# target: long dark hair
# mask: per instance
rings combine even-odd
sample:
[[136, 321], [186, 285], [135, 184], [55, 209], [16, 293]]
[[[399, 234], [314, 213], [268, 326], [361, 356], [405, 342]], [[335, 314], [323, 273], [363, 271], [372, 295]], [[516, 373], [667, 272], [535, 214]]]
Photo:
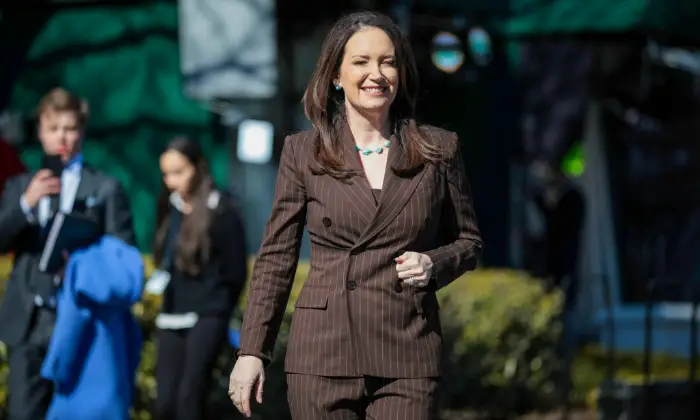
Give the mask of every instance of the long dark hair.
[[435, 145], [429, 142], [421, 132], [415, 119], [415, 108], [418, 91], [418, 72], [414, 56], [407, 38], [389, 17], [379, 13], [364, 11], [346, 15], [337, 21], [325, 39], [315, 70], [307, 86], [302, 101], [307, 118], [312, 122], [315, 140], [311, 170], [316, 174], [328, 174], [336, 178], [347, 178], [354, 173], [345, 167], [343, 160], [343, 149], [340, 144], [345, 117], [344, 94], [334, 89], [333, 80], [337, 77], [341, 64], [346, 44], [352, 35], [363, 28], [374, 27], [383, 30], [391, 40], [394, 46], [399, 76], [399, 85], [396, 99], [391, 106], [390, 116], [392, 120], [394, 132], [398, 137], [406, 151], [408, 158], [407, 168], [391, 168], [396, 174], [411, 172], [429, 162], [437, 163], [445, 159], [445, 153]]
[[[214, 212], [208, 205], [208, 201], [214, 187], [206, 160], [197, 142], [184, 137], [177, 137], [170, 142], [163, 153], [170, 151], [176, 151], [185, 157], [196, 169], [189, 188], [189, 203], [192, 208], [191, 213], [183, 216], [173, 255], [175, 268], [191, 275], [199, 274], [203, 265], [208, 263], [211, 251], [210, 228]], [[171, 222], [171, 215], [170, 192], [164, 183], [158, 199], [156, 219], [156, 230], [153, 249], [153, 254], [156, 264], [161, 264]]]

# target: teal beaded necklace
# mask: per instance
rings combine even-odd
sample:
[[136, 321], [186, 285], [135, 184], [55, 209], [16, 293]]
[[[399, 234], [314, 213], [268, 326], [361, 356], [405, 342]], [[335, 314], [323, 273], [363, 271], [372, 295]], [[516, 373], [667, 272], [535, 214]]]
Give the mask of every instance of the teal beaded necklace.
[[388, 148], [391, 146], [391, 142], [387, 140], [386, 142], [385, 140], [384, 146], [380, 146], [375, 148], [374, 149], [370, 148], [363, 149], [356, 145], [356, 150], [361, 153], [361, 154], [366, 156], [372, 154], [370, 153], [375, 153], [379, 154], [383, 153], [384, 149], [384, 148]]

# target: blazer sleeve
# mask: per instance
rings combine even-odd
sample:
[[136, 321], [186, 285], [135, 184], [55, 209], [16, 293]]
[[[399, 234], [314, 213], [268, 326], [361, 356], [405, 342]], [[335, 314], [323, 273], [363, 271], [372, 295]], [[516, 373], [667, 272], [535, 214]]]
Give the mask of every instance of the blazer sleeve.
[[482, 242], [472, 201], [470, 188], [463, 162], [459, 142], [455, 135], [453, 144], [451, 148], [452, 152], [444, 167], [445, 171], [446, 193], [441, 219], [442, 223], [440, 231], [445, 235], [442, 239], [443, 245], [425, 253], [432, 260], [434, 277], [438, 289], [446, 286], [467, 271], [475, 269], [483, 248]]
[[23, 176], [15, 176], [5, 183], [0, 201], [0, 254], [5, 254], [11, 252], [19, 235], [29, 224], [29, 222], [20, 204], [21, 197], [24, 192], [23, 185]]
[[105, 211], [104, 228], [105, 234], [117, 237], [121, 239], [130, 245], [135, 245], [136, 241], [135, 234], [133, 228], [133, 218], [129, 200], [121, 183], [114, 179], [109, 179], [105, 184], [103, 188], [104, 193]]
[[306, 192], [301, 172], [297, 165], [292, 141], [287, 136], [282, 150], [271, 214], [266, 226], [262, 244], [252, 274], [249, 293], [243, 317], [239, 355], [252, 355], [261, 358], [266, 365], [271, 361], [276, 339], [289, 297], [296, 271], [307, 209]]

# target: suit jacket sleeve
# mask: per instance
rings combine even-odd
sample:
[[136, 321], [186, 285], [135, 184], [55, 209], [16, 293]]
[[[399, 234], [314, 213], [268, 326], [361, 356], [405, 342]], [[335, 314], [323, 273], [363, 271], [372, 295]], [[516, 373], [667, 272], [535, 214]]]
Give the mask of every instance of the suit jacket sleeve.
[[104, 186], [105, 217], [104, 224], [105, 234], [117, 237], [121, 239], [130, 245], [135, 245], [136, 240], [133, 228], [133, 219], [129, 200], [121, 184], [117, 180], [109, 179]]
[[425, 253], [433, 261], [433, 270], [438, 288], [444, 287], [467, 271], [474, 269], [481, 254], [483, 246], [472, 201], [470, 188], [463, 162], [458, 139], [454, 136], [452, 147], [452, 153], [445, 165], [446, 196], [443, 208], [441, 232], [445, 235], [442, 241], [443, 245]]
[[10, 179], [5, 183], [2, 195], [0, 199], [0, 254], [8, 253], [12, 251], [16, 240], [19, 234], [28, 226], [29, 222], [21, 207], [20, 202], [21, 197], [24, 191], [23, 184], [23, 176], [17, 176]]
[[287, 136], [281, 155], [271, 215], [267, 223], [263, 240], [251, 279], [250, 288], [243, 319], [239, 355], [253, 355], [262, 359], [266, 364], [271, 361], [275, 343], [295, 276], [306, 215], [306, 194], [302, 175], [297, 165], [292, 141]]

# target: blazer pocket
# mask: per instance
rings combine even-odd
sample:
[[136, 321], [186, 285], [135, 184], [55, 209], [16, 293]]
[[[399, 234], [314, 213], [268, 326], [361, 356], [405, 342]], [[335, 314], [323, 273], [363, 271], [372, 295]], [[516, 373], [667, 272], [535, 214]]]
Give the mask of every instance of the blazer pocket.
[[295, 304], [295, 308], [314, 309], [327, 309], [329, 289], [325, 286], [318, 286], [304, 285], [299, 295]]

